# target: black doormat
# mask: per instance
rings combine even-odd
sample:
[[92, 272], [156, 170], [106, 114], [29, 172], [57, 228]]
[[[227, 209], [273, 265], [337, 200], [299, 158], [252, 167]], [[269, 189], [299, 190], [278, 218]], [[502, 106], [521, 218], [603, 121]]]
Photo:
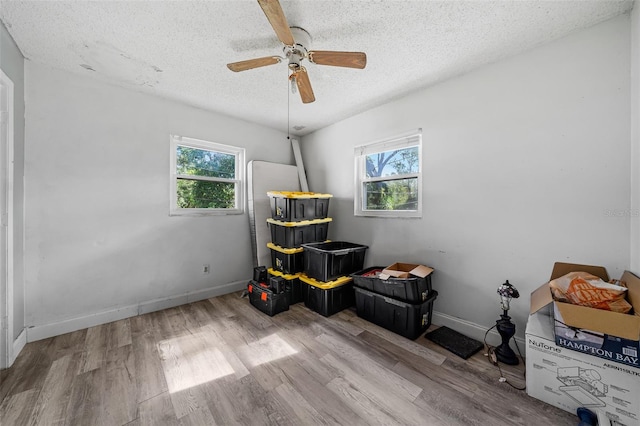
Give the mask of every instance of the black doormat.
[[425, 337], [426, 338], [441, 346], [466, 360], [471, 356], [482, 349], [484, 345], [479, 341], [466, 336], [445, 326], [442, 326], [437, 329], [426, 334]]

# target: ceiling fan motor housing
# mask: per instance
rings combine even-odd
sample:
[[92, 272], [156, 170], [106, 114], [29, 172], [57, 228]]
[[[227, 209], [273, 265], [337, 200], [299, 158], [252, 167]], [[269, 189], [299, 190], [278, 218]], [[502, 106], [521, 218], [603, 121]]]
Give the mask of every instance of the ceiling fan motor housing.
[[289, 62], [289, 67], [293, 72], [301, 68], [300, 62], [304, 59], [308, 57], [308, 50], [307, 46], [309, 46], [311, 42], [311, 37], [309, 33], [301, 27], [290, 27], [295, 42], [293, 46], [284, 46], [283, 51]]

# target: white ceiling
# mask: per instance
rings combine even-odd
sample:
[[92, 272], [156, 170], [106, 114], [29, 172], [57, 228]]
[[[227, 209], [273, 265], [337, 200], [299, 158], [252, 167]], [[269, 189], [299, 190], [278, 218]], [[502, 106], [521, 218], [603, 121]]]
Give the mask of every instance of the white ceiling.
[[[367, 67], [363, 70], [306, 64], [316, 98], [313, 104], [302, 104], [298, 94], [289, 94], [286, 62], [238, 73], [227, 70], [226, 63], [265, 56], [280, 55], [282, 47], [256, 0], [210, 1], [2, 1], [0, 5], [0, 17], [26, 58], [35, 62], [101, 79], [122, 86], [263, 124], [293, 134], [302, 135], [421, 88], [517, 53], [626, 12], [632, 8], [633, 0], [557, 1], [509, 0], [504, 1], [280, 0], [289, 25], [304, 27], [313, 38], [310, 50], [364, 51], [367, 55]], [[296, 131], [293, 126], [305, 126]]]

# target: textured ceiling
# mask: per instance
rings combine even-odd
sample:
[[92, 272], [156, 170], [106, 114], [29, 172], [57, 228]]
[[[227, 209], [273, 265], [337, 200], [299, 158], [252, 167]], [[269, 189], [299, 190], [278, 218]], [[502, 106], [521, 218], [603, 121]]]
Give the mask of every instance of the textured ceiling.
[[368, 62], [365, 70], [306, 64], [317, 101], [306, 105], [288, 89], [288, 69], [285, 62], [239, 73], [228, 71], [226, 63], [265, 56], [282, 55], [282, 47], [256, 0], [212, 1], [1, 1], [0, 5], [0, 18], [27, 59], [53, 67], [98, 78], [115, 84], [237, 117], [295, 134], [302, 135], [421, 88], [517, 53], [628, 11], [633, 1], [526, 1], [445, 1], [353, 0], [348, 1], [280, 0], [289, 25], [304, 27], [313, 37], [310, 50], [366, 51]]

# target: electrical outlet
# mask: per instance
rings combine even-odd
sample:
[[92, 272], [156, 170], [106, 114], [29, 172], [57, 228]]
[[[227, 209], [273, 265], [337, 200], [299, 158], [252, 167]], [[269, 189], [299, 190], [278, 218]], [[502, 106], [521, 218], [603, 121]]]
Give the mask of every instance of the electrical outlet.
[[209, 274], [210, 272], [210, 265], [208, 264], [203, 264], [202, 271], [203, 274]]

